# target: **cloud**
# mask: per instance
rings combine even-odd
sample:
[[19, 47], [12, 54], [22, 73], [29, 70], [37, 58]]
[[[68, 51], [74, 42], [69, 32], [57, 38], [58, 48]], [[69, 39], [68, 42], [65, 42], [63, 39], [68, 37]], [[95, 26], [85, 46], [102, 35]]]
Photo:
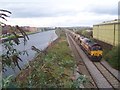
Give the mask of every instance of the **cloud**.
[[117, 18], [118, 5], [117, 1], [119, 0], [106, 0], [102, 1], [98, 0], [90, 0], [92, 1], [86, 0], [11, 0], [13, 1], [7, 0], [1, 0], [0, 7], [1, 5], [1, 8], [9, 10], [13, 13], [7, 23], [9, 24], [16, 25], [14, 24], [22, 25], [39, 26], [71, 26], [88, 25], [93, 25], [94, 23], [107, 20], [111, 20]]
[[47, 4], [42, 5], [41, 3], [25, 3], [21, 2], [23, 3], [11, 3], [6, 6], [4, 6], [4, 8], [10, 10], [12, 13], [13, 11], [12, 18], [27, 18], [42, 17], [55, 17], [67, 15], [72, 15], [76, 13], [76, 11], [72, 9], [72, 10], [69, 8], [63, 8], [58, 6], [58, 7]]
[[116, 1], [115, 3], [111, 3], [107, 2], [109, 4], [107, 4], [103, 2], [103, 4], [94, 4], [94, 3], [90, 5], [89, 4], [89, 8], [88, 6], [86, 11], [88, 12], [95, 13], [99, 15], [103, 14], [103, 15], [107, 14], [108, 15], [118, 15], [118, 2]]
[[32, 8], [28, 9], [22, 8], [24, 9], [21, 8], [20, 10], [14, 11], [13, 16], [11, 17], [16, 18], [29, 18], [40, 17], [44, 17], [42, 18], [47, 17], [57, 17], [61, 16], [72, 15], [76, 13], [76, 12], [69, 10], [63, 10], [59, 11], [52, 9], [48, 9], [36, 8]]
[[[90, 0], [83, 0], [85, 1], [77, 0], [43, 0], [45, 1], [41, 0], [33, 0], [29, 1], [19, 0], [21, 1], [12, 0], [12, 2], [6, 0], [6, 1], [3, 0], [0, 4], [0, 6], [13, 12], [13, 13], [12, 17], [14, 18], [18, 18], [22, 17], [20, 18], [39, 17], [54, 17], [72, 15], [76, 15], [78, 13], [83, 12], [87, 12], [99, 14], [104, 14], [117, 15], [118, 7], [117, 8], [118, 4], [117, 6], [117, 0], [113, 0], [116, 2], [114, 4], [112, 3], [108, 0], [100, 2], [100, 0], [98, 3], [98, 0], [91, 0], [91, 2], [88, 1]], [[108, 3], [110, 4], [107, 4]]]
[[81, 2], [78, 0], [73, 0], [75, 1], [69, 0], [43, 0], [45, 1], [41, 0], [32, 0], [28, 2], [29, 1], [22, 1], [24, 0], [16, 2], [15, 0], [11, 1], [13, 2], [7, 1], [9, 2], [2, 1], [0, 4], [0, 6], [11, 11], [12, 13], [13, 11], [12, 17], [15, 18], [27, 18], [32, 17], [30, 18], [37, 17], [53, 17], [74, 15], [79, 12], [80, 12], [83, 7], [81, 7], [85, 5], [83, 4], [80, 5], [79, 3]]
[[104, 21], [111, 20], [113, 20], [118, 16], [114, 15], [100, 15], [98, 16], [97, 14], [89, 13], [79, 13], [81, 14], [77, 14], [73, 16], [69, 16], [53, 17], [48, 17], [42, 18], [44, 17], [29, 18], [9, 18], [7, 23], [11, 25], [15, 25], [26, 26], [36, 26], [38, 27], [47, 26], [45, 27], [50, 26], [55, 26], [53, 27], [58, 26], [91, 26], [95, 24], [100, 23]]

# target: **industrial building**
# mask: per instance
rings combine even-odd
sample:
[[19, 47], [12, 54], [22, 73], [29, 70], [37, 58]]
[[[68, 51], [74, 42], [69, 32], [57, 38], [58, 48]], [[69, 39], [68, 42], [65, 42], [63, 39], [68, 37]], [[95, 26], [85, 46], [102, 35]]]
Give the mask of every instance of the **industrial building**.
[[120, 28], [120, 23], [118, 19], [114, 19], [116, 20], [109, 21], [105, 21], [105, 22], [94, 25], [93, 26], [93, 38], [94, 38], [107, 43], [114, 46], [118, 45], [118, 43], [120, 43], [118, 40], [118, 36], [120, 36], [120, 32], [119, 34], [120, 31], [118, 32], [119, 28], [120, 29], [119, 26]]

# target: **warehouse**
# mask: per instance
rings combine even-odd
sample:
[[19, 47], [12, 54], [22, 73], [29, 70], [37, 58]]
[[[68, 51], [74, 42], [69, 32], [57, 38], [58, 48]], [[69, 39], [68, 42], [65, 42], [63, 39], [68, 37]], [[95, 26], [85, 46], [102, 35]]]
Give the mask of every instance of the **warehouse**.
[[119, 34], [118, 36], [118, 30], [120, 25], [120, 22], [118, 22], [118, 19], [117, 19], [110, 21], [106, 21], [102, 23], [94, 25], [93, 26], [93, 38], [94, 38], [107, 43], [114, 46], [118, 45], [118, 37], [119, 35], [120, 36]]

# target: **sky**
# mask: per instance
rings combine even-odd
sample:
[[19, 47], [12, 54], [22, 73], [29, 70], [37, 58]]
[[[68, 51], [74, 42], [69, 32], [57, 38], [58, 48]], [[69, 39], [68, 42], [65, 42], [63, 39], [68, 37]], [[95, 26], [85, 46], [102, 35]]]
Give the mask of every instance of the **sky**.
[[0, 0], [0, 9], [5, 9], [11, 11], [12, 13], [8, 19], [7, 17], [8, 22], [4, 21], [6, 24], [24, 26], [43, 27], [63, 27], [82, 26], [92, 26], [95, 24], [105, 21], [113, 20], [118, 18], [118, 4], [119, 0]]

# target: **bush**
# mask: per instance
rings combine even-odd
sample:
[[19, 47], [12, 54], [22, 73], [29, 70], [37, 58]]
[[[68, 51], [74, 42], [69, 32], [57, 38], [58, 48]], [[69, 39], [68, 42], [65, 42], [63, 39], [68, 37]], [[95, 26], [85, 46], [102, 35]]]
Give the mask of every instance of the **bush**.
[[88, 38], [92, 38], [93, 31], [92, 33], [92, 31], [80, 30], [76, 32], [76, 33], [86, 37]]
[[119, 60], [119, 56], [118, 53], [120, 53], [120, 49], [119, 51], [120, 45], [119, 45], [115, 47], [105, 55], [105, 59], [108, 61], [108, 64], [109, 62], [111, 66], [116, 69], [120, 70]]
[[[80, 88], [79, 86], [84, 83], [86, 83], [86, 79], [85, 75], [80, 75], [74, 82], [73, 79], [72, 79], [75, 66], [75, 62], [73, 57], [71, 56], [71, 52], [68, 45], [64, 32], [61, 30], [59, 33], [60, 36], [56, 43], [47, 49], [47, 54], [43, 53], [39, 57], [39, 54], [30, 65], [29, 69], [27, 70], [25, 70], [18, 75], [16, 79], [16, 83], [19, 83], [19, 87], [25, 88], [23, 87], [32, 88]], [[30, 71], [29, 73], [28, 75], [28, 71]]]

